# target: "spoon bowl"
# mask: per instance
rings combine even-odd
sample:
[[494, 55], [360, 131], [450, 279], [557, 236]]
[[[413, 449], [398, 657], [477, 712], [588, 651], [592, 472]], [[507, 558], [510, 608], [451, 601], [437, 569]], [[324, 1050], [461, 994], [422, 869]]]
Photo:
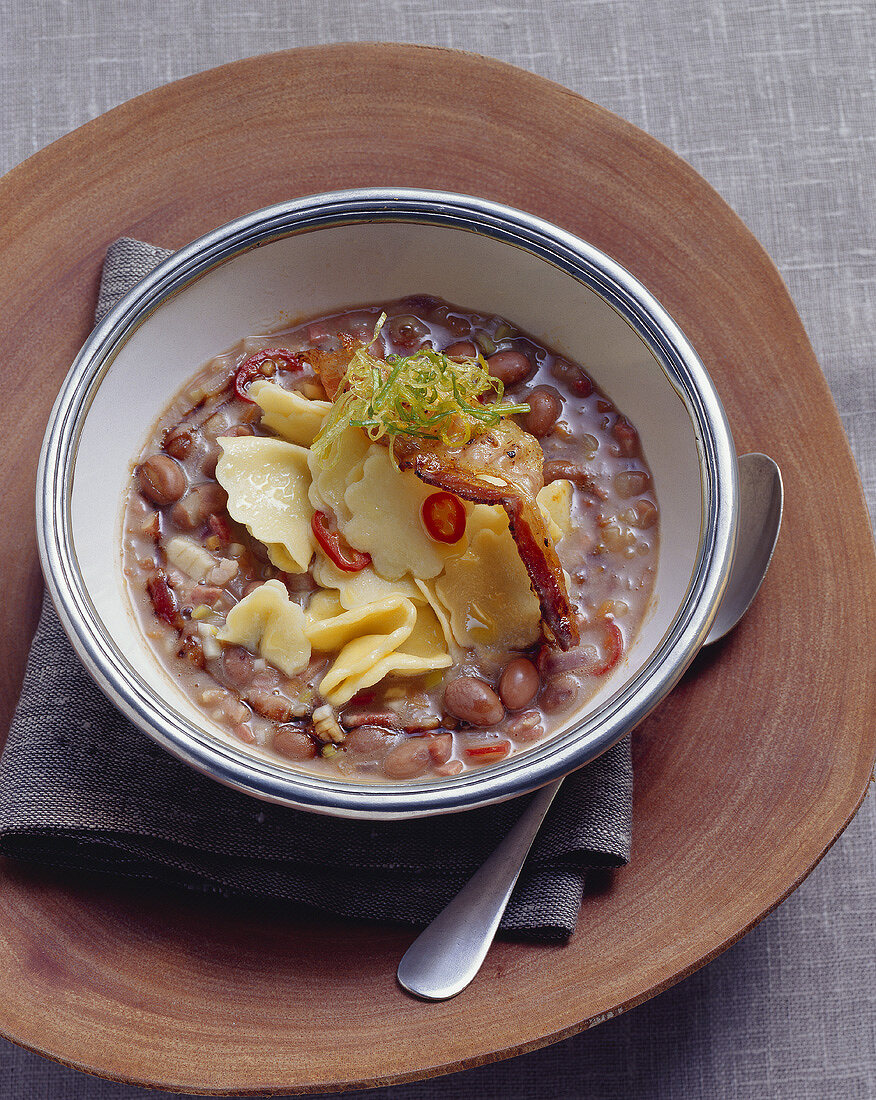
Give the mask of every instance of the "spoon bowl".
[[767, 572], [779, 534], [783, 508], [783, 484], [780, 470], [774, 460], [762, 453], [749, 453], [739, 457], [740, 511], [736, 550], [726, 590], [704, 644], [716, 642], [734, 628], [750, 606]]

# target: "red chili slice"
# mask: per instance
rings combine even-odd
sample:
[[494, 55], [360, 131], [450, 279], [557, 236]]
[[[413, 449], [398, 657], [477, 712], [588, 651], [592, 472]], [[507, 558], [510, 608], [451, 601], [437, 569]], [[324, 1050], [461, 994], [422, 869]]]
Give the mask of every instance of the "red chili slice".
[[623, 651], [623, 636], [617, 624], [611, 620], [605, 620], [605, 641], [606, 655], [604, 661], [590, 669], [591, 674], [597, 676], [603, 676], [614, 668], [621, 658]]
[[356, 550], [349, 545], [340, 533], [330, 525], [329, 518], [324, 512], [316, 511], [313, 516], [311, 525], [315, 537], [326, 554], [339, 569], [349, 572], [358, 572], [370, 565], [372, 560], [370, 554]]
[[427, 532], [433, 540], [450, 544], [459, 541], [465, 531], [466, 521], [465, 509], [461, 501], [450, 492], [435, 492], [427, 497], [422, 506], [422, 519]]
[[483, 764], [495, 762], [504, 758], [509, 754], [511, 747], [510, 741], [500, 741], [495, 743], [470, 747], [465, 749], [466, 755], [478, 764]]
[[285, 349], [273, 348], [266, 348], [251, 355], [242, 362], [237, 369], [234, 378], [233, 387], [238, 397], [245, 401], [253, 403], [246, 393], [248, 386], [257, 379], [267, 377], [270, 372], [266, 372], [261, 368], [269, 362], [276, 368], [294, 371], [302, 370], [303, 362], [301, 357]]

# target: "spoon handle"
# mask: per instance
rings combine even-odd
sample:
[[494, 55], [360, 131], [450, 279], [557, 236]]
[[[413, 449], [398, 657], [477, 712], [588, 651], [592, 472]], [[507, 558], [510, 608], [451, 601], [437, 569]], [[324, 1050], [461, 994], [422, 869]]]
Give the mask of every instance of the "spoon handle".
[[397, 973], [399, 983], [409, 992], [423, 999], [434, 1001], [449, 999], [462, 991], [475, 977], [488, 951], [532, 843], [562, 781], [557, 780], [535, 792], [530, 804], [501, 843], [454, 898], [415, 940], [400, 961]]

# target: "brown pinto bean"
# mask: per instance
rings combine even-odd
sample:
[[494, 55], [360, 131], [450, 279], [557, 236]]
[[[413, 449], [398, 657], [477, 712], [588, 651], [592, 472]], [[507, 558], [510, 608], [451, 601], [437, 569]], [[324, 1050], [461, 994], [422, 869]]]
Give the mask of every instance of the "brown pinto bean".
[[471, 322], [466, 318], [458, 314], [451, 312], [451, 307], [443, 303], [430, 311], [430, 317], [437, 324], [444, 325], [454, 336], [461, 337], [470, 333], [472, 329]]
[[240, 689], [250, 683], [254, 672], [253, 656], [245, 649], [238, 646], [233, 646], [224, 649], [222, 656], [222, 672], [225, 682]]
[[436, 774], [443, 777], [448, 777], [460, 774], [463, 770], [464, 766], [462, 760], [451, 760], [444, 764], [435, 767]]
[[540, 702], [542, 710], [546, 713], [551, 713], [568, 708], [577, 696], [580, 688], [580, 683], [571, 673], [565, 673], [551, 680], [543, 690]]
[[212, 440], [231, 434], [232, 427], [236, 425], [235, 411], [229, 403], [221, 406], [210, 416], [204, 422], [199, 429], [202, 437]]
[[562, 413], [563, 403], [558, 391], [552, 387], [546, 386], [539, 386], [531, 390], [524, 399], [530, 406], [530, 412], [520, 416], [519, 421], [523, 429], [539, 439], [547, 435], [551, 430]]
[[642, 499], [637, 502], [634, 507], [637, 518], [633, 525], [638, 528], [643, 530], [651, 528], [657, 523], [658, 513], [656, 506], [650, 501], [646, 499]]
[[344, 743], [346, 754], [357, 757], [357, 762], [371, 761], [375, 762], [381, 760], [387, 753], [400, 739], [399, 733], [377, 725], [366, 725], [357, 726], [349, 732]]
[[148, 457], [137, 469], [138, 484], [140, 491], [149, 501], [161, 507], [179, 500], [186, 490], [186, 480], [184, 472], [170, 456], [165, 454], [155, 454]]
[[502, 381], [505, 386], [509, 387], [524, 380], [531, 373], [533, 368], [530, 359], [521, 351], [507, 350], [491, 355], [486, 361], [490, 374]]
[[506, 708], [510, 710], [518, 710], [528, 705], [536, 695], [540, 687], [540, 680], [538, 672], [532, 662], [525, 658], [521, 657], [509, 662], [504, 669], [499, 680], [499, 694]]
[[472, 358], [477, 355], [477, 349], [472, 341], [465, 340], [455, 342], [444, 349], [443, 354], [452, 357], [465, 357]]
[[452, 753], [453, 745], [453, 739], [451, 734], [447, 733], [442, 733], [427, 738], [429, 746], [429, 751], [433, 762], [437, 765], [443, 765], [449, 760]]
[[244, 723], [239, 723], [234, 726], [232, 731], [236, 737], [246, 744], [253, 744], [255, 741], [255, 736], [249, 726]]
[[551, 368], [551, 374], [574, 394], [581, 397], [587, 397], [592, 393], [594, 388], [593, 383], [582, 367], [561, 358], [557, 358]]
[[431, 767], [432, 759], [427, 737], [413, 737], [401, 742], [392, 749], [383, 760], [383, 771], [389, 778], [400, 779], [411, 779], [422, 775]]
[[185, 458], [190, 452], [193, 442], [190, 432], [179, 426], [168, 431], [163, 442], [163, 449], [174, 458], [181, 459]]
[[405, 349], [412, 349], [420, 346], [429, 333], [428, 327], [416, 317], [412, 315], [400, 315], [390, 319], [387, 323], [386, 330], [388, 335], [395, 344]]
[[267, 719], [277, 722], [287, 722], [293, 715], [293, 702], [276, 692], [264, 689], [252, 688], [246, 692], [245, 696], [254, 711]]
[[280, 727], [274, 737], [271, 745], [275, 751], [287, 758], [298, 761], [312, 760], [317, 754], [316, 746], [306, 733], [293, 727]]
[[500, 699], [489, 685], [479, 678], [467, 675], [458, 677], [447, 684], [444, 694], [444, 707], [451, 713], [464, 722], [479, 726], [496, 725], [504, 715], [504, 709]]
[[639, 446], [639, 439], [638, 432], [625, 416], [620, 415], [617, 419], [612, 429], [612, 433], [617, 441], [619, 453], [624, 456], [631, 457], [637, 453]]
[[214, 477], [221, 453], [220, 445], [214, 441], [212, 442], [200, 439], [199, 454], [196, 467], [200, 472], [202, 476], [210, 478]]
[[221, 486], [214, 482], [206, 482], [194, 486], [175, 504], [170, 513], [171, 519], [181, 528], [191, 530], [198, 528], [208, 521], [210, 514], [222, 512], [227, 502], [227, 495]]
[[523, 713], [506, 727], [506, 733], [520, 743], [528, 743], [536, 741], [544, 736], [544, 728], [541, 722], [541, 713], [537, 710], [531, 710]]
[[619, 496], [623, 499], [628, 499], [640, 495], [649, 489], [651, 483], [649, 474], [645, 471], [639, 470], [620, 471], [614, 475], [613, 484]]

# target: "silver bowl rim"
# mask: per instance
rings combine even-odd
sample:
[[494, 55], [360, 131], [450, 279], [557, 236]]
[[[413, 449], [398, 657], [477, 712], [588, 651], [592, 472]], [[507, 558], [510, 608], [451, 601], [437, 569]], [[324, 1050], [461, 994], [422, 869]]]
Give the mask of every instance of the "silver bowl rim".
[[[49, 593], [71, 643], [96, 683], [126, 717], [163, 747], [204, 774], [258, 798], [299, 809], [342, 817], [396, 819], [467, 810], [525, 794], [588, 763], [628, 734], [673, 688], [705, 640], [727, 582], [735, 548], [738, 513], [738, 480], [735, 451], [725, 412], [711, 378], [685, 335], [648, 290], [624, 268], [594, 246], [540, 218], [501, 204], [465, 195], [417, 189], [364, 188], [318, 194], [276, 204], [234, 220], [177, 251], [131, 290], [94, 329], [71, 366], [52, 411], [40, 456], [36, 500], [39, 552]], [[670, 627], [645, 665], [605, 702], [563, 732], [499, 764], [450, 779], [393, 784], [364, 784], [315, 776], [244, 754], [175, 713], [129, 664], [102, 623], [79, 572], [70, 519], [70, 496], [79, 434], [94, 395], [119, 349], [143, 320], [171, 296], [213, 268], [254, 247], [282, 237], [345, 224], [383, 221], [429, 224], [473, 231], [525, 250], [572, 276], [606, 301], [638, 333], [685, 404], [694, 427], [699, 458], [704, 518], [695, 567], [685, 596]]]

